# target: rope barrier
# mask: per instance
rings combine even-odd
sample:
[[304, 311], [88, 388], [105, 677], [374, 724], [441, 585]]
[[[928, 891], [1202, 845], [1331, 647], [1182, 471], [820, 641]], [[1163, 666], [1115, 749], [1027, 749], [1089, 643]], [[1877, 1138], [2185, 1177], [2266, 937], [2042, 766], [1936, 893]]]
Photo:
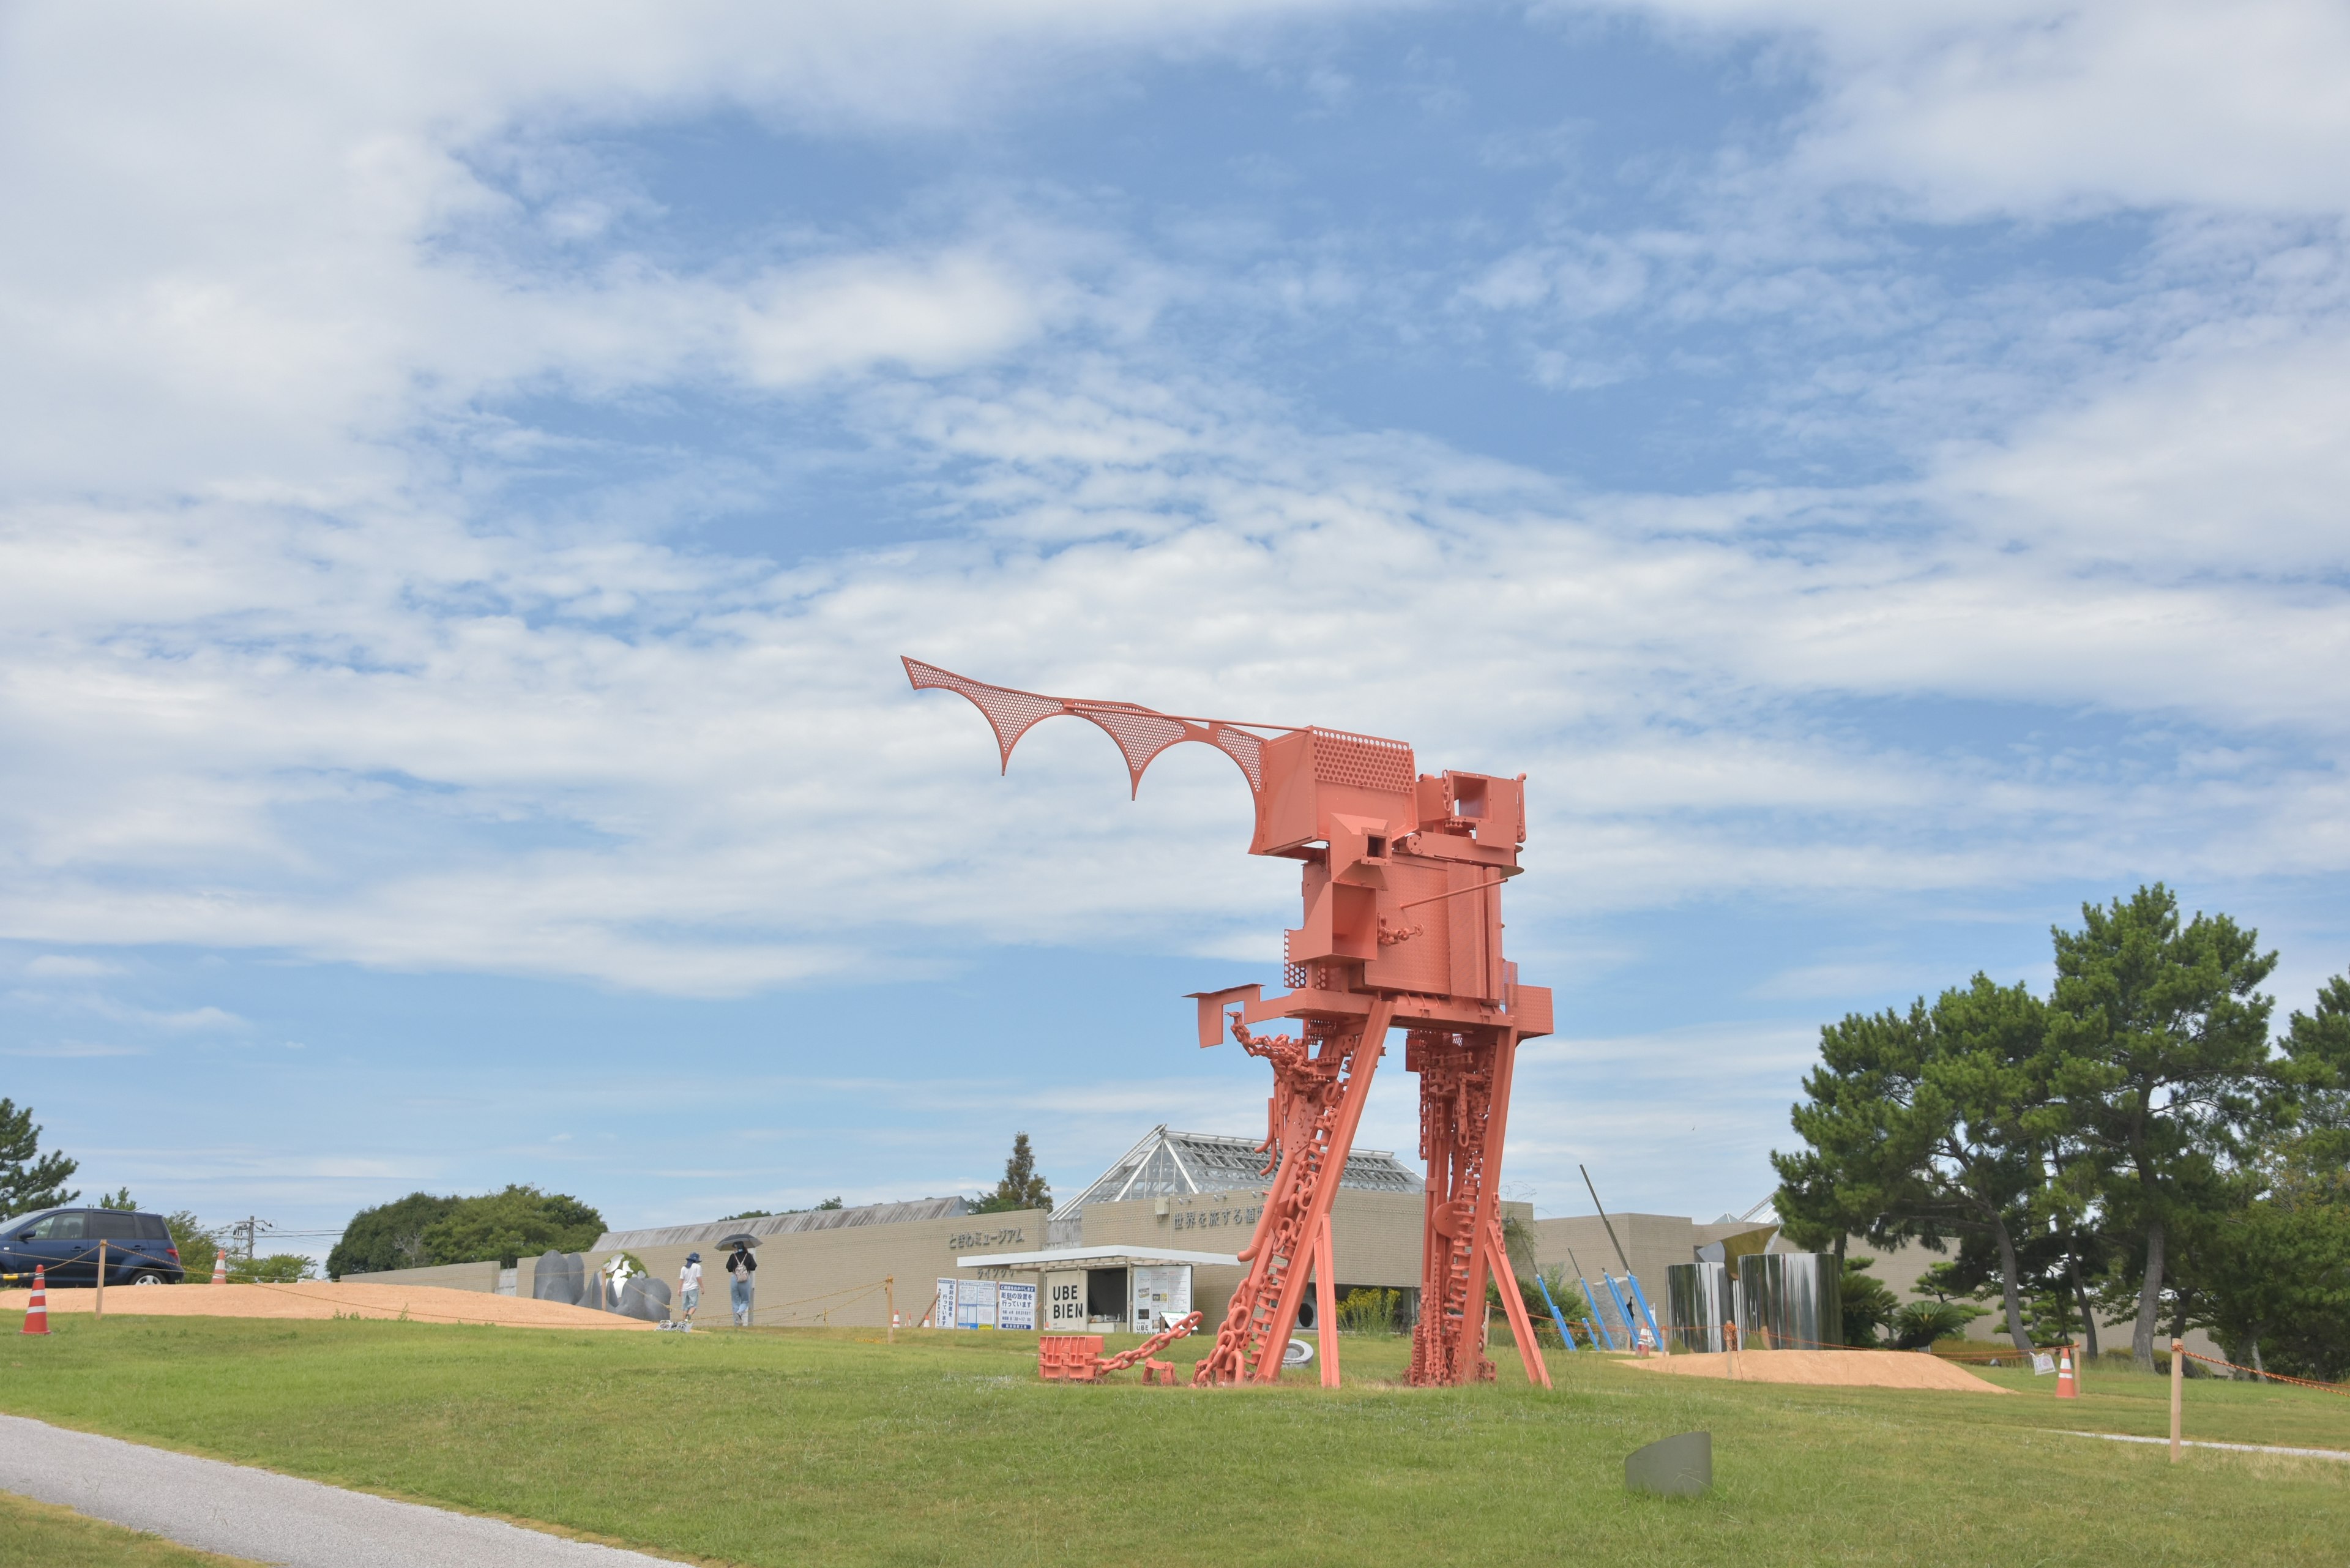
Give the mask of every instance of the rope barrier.
[[[1929, 1354], [1956, 1363], [2019, 1358], [2026, 1355], [2054, 1354], [2066, 1343], [2033, 1346], [2030, 1352], [2018, 1351], [2009, 1345], [1993, 1343], [1946, 1349], [1938, 1345], [1918, 1350], [1902, 1350], [1891, 1345], [1816, 1341], [1779, 1334], [1768, 1330], [1740, 1331], [1735, 1337], [1743, 1342], [1736, 1347], [1743, 1351], [1775, 1349], [1844, 1350], [1888, 1354]], [[1679, 1334], [1703, 1334], [1721, 1325], [1669, 1324], [1662, 1326], [1668, 1346], [1676, 1345], [1673, 1335]], [[1707, 1354], [1675, 1348], [1670, 1354]], [[2080, 1355], [2080, 1347], [2075, 1342], [2071, 1347]]]
[[2302, 1379], [2268, 1372], [2259, 1368], [2242, 1366], [2221, 1359], [2182, 1350], [2178, 1353], [2187, 1359], [2249, 1374], [2253, 1376], [2350, 1397], [2350, 1389], [2338, 1386]]
[[758, 1326], [759, 1313], [847, 1295], [849, 1299], [838, 1302], [816, 1314], [798, 1314], [803, 1318], [811, 1316], [822, 1318], [833, 1311], [845, 1309], [885, 1289], [887, 1281], [878, 1281], [865, 1285], [845, 1287], [841, 1290], [792, 1300], [777, 1303], [772, 1308], [754, 1306], [752, 1326]]

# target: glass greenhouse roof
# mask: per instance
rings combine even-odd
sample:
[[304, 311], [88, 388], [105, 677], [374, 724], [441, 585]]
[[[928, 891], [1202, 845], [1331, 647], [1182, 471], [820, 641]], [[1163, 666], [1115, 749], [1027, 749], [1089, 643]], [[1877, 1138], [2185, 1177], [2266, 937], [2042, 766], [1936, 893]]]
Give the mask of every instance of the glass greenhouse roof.
[[[1073, 1199], [1059, 1205], [1059, 1212], [1074, 1214], [1086, 1205], [1263, 1187], [1269, 1179], [1257, 1139], [1174, 1131], [1160, 1124]], [[1402, 1192], [1420, 1192], [1423, 1179], [1389, 1152], [1357, 1147], [1349, 1154], [1340, 1188]]]

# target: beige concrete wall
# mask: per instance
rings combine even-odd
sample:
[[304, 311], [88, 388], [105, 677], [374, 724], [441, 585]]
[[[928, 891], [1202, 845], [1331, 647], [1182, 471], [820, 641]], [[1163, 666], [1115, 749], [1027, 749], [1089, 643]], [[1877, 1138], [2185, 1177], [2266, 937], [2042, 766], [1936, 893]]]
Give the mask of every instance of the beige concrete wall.
[[[931, 1307], [938, 1278], [1011, 1277], [1006, 1271], [956, 1266], [959, 1254], [1041, 1250], [1046, 1216], [1042, 1211], [1019, 1211], [790, 1233], [768, 1238], [759, 1248], [755, 1322], [761, 1324], [822, 1324], [883, 1327], [889, 1309], [882, 1281], [894, 1275], [896, 1308], [910, 1325]], [[679, 1245], [632, 1250], [648, 1269], [675, 1290], [679, 1271], [688, 1251], [702, 1251], [705, 1275], [701, 1321], [728, 1322], [729, 1305], [723, 1251], [712, 1245]], [[493, 1293], [500, 1269], [491, 1262], [349, 1277], [372, 1282], [401, 1282]], [[533, 1297], [537, 1259], [523, 1258], [516, 1271], [516, 1295]], [[609, 1251], [585, 1253], [589, 1267], [601, 1266], [611, 1255]]]
[[[1685, 1217], [1637, 1213], [1610, 1214], [1615, 1234], [1652, 1306], [1661, 1314], [1668, 1264], [1694, 1262], [1696, 1248], [1756, 1227], [1742, 1224], [1698, 1224]], [[1625, 1270], [1606, 1226], [1596, 1216], [1541, 1219], [1533, 1222], [1538, 1262], [1542, 1268], [1564, 1267], [1572, 1274], [1579, 1264], [1581, 1274], [1606, 1296], [1597, 1276], [1603, 1271], [1619, 1278]]]
[[[1083, 1214], [1083, 1245], [1128, 1245], [1233, 1254], [1248, 1244], [1264, 1198], [1264, 1189], [1245, 1189], [1087, 1206]], [[1333, 1260], [1337, 1285], [1414, 1290], [1419, 1286], [1426, 1199], [1420, 1193], [1397, 1193], [1341, 1188], [1333, 1203]], [[1220, 1322], [1246, 1271], [1239, 1268], [1198, 1267], [1194, 1272], [1194, 1305], [1211, 1324]], [[1501, 1205], [1504, 1216], [1532, 1221], [1531, 1205], [1506, 1201]]]
[[501, 1266], [494, 1262], [432, 1266], [370, 1273], [352, 1273], [342, 1276], [348, 1282], [411, 1284], [494, 1293]]
[[[938, 1278], [1012, 1278], [1006, 1270], [957, 1267], [958, 1255], [1042, 1250], [1047, 1216], [1042, 1211], [1015, 1211], [782, 1234], [768, 1238], [757, 1250], [755, 1323], [764, 1325], [886, 1326], [889, 1309], [880, 1282], [893, 1276], [896, 1309], [908, 1325], [916, 1324], [933, 1303]], [[652, 1273], [674, 1287], [688, 1251], [701, 1251], [705, 1270], [701, 1320], [726, 1323], [730, 1310], [723, 1251], [712, 1245], [677, 1245], [633, 1250]], [[530, 1260], [525, 1260], [517, 1293], [531, 1294]], [[589, 1254], [590, 1263], [601, 1263], [608, 1254]]]

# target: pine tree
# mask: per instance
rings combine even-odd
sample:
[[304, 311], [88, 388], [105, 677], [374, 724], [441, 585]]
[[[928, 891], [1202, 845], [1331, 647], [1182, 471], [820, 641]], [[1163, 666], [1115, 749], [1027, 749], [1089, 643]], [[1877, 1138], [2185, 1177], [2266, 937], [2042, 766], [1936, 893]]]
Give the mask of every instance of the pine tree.
[[33, 1109], [28, 1106], [20, 1109], [8, 1098], [0, 1098], [0, 1219], [74, 1201], [79, 1193], [64, 1189], [63, 1184], [78, 1168], [78, 1162], [56, 1151], [42, 1157], [37, 1150], [41, 1128], [32, 1123]]
[[1036, 1173], [1035, 1158], [1028, 1133], [1017, 1132], [1003, 1179], [992, 1193], [983, 1194], [973, 1207], [975, 1212], [988, 1212], [1040, 1210], [1049, 1212], [1054, 1204], [1047, 1181]]
[[2267, 1034], [2272, 1000], [2256, 989], [2275, 967], [2277, 954], [2259, 952], [2257, 934], [2225, 917], [2198, 914], [2182, 925], [2175, 895], [2158, 882], [2106, 908], [2085, 904], [2080, 931], [2054, 930], [2057, 975], [2049, 1023], [2053, 1086], [2108, 1175], [2104, 1198], [2118, 1237], [2125, 1226], [2145, 1243], [2132, 1346], [2137, 1366], [2150, 1372], [2171, 1231], [2189, 1229], [2197, 1198], [2242, 1154], [2245, 1135], [2274, 1114], [2282, 1077], [2272, 1065]]

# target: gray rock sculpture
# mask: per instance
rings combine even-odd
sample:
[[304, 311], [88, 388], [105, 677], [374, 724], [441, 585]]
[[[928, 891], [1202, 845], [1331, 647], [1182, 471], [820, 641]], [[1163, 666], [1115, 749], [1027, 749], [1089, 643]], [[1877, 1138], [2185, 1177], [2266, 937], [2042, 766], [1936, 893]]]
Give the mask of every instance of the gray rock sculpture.
[[538, 1260], [534, 1278], [533, 1294], [535, 1299], [560, 1302], [568, 1304], [579, 1304], [585, 1271], [585, 1260], [579, 1253], [567, 1253], [550, 1250]]
[[631, 1274], [623, 1286], [619, 1302], [614, 1309], [619, 1314], [641, 1321], [658, 1323], [667, 1321], [671, 1290], [666, 1282], [643, 1274]]

